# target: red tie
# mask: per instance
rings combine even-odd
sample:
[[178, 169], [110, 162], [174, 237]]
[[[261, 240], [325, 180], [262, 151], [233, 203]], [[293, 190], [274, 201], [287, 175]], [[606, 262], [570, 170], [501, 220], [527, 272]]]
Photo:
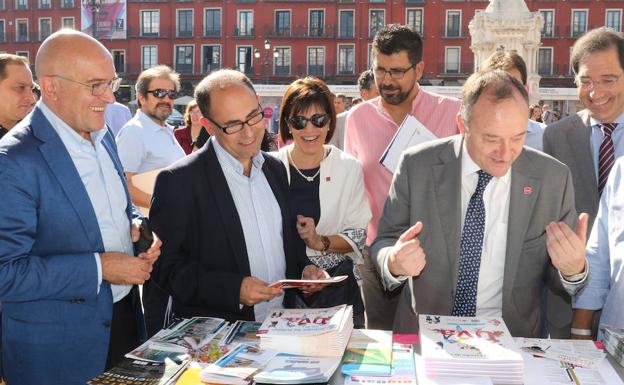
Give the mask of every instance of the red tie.
[[600, 195], [604, 188], [610, 171], [615, 161], [614, 146], [613, 141], [611, 136], [613, 131], [616, 127], [618, 123], [604, 123], [599, 125], [602, 129], [604, 137], [599, 150], [598, 173], [598, 190]]

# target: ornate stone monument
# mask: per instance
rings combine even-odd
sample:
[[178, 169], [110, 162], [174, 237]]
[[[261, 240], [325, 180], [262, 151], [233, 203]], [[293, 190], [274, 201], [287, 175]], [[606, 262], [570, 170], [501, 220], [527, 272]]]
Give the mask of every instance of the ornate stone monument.
[[542, 15], [538, 12], [530, 12], [527, 6], [523, 0], [491, 0], [488, 6], [483, 12], [477, 12], [469, 24], [469, 29], [471, 37], [471, 48], [474, 53], [476, 70], [480, 69], [480, 64], [497, 49], [516, 50], [523, 58], [527, 64], [529, 95], [531, 104], [536, 103], [540, 100], [539, 89], [539, 82], [541, 78], [537, 73], [537, 53], [541, 43], [541, 32], [544, 22]]

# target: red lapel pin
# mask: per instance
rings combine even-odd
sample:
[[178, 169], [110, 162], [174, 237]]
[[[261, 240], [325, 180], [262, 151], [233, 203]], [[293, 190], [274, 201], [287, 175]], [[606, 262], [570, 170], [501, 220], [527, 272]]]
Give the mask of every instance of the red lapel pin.
[[523, 194], [526, 195], [530, 195], [532, 192], [532, 188], [529, 186], [524, 186], [523, 190]]
[[325, 182], [330, 182], [331, 181], [331, 177], [330, 176], [326, 176], [325, 180], [327, 181]]

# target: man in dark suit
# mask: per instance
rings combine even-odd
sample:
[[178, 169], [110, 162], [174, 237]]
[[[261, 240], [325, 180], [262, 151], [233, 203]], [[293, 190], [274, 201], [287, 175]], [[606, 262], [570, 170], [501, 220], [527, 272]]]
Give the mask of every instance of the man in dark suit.
[[[614, 161], [618, 157], [624, 155], [624, 38], [622, 34], [606, 28], [598, 28], [587, 33], [574, 44], [571, 57], [571, 65], [576, 75], [575, 79], [579, 98], [585, 109], [549, 126], [544, 132], [544, 151], [564, 163], [570, 168], [574, 185], [576, 210], [589, 213], [589, 227], [593, 225], [598, 208], [601, 192]], [[592, 314], [594, 310], [579, 309], [574, 312], [572, 323], [572, 337], [591, 337]]]
[[210, 141], [200, 150], [179, 161], [160, 173], [156, 181], [150, 214], [153, 229], [163, 239], [163, 253], [154, 270], [155, 281], [172, 296], [173, 314], [183, 317], [198, 316], [214, 316], [228, 319], [263, 320], [273, 307], [283, 307], [283, 290], [268, 285], [282, 278], [322, 278], [327, 273], [310, 263], [303, 250], [295, 249], [287, 200], [287, 180], [283, 164], [259, 150], [265, 130], [263, 112], [252, 84], [245, 75], [233, 70], [222, 70], [213, 73], [202, 80], [195, 90], [195, 97], [203, 116], [201, 122], [211, 135]]
[[[561, 291], [565, 289], [572, 293], [582, 286], [586, 276], [584, 252], [569, 255], [569, 229], [554, 221], [576, 222], [570, 173], [564, 165], [541, 153], [524, 146], [528, 117], [528, 99], [526, 91], [519, 81], [500, 70], [472, 74], [464, 88], [458, 123], [461, 135], [410, 148], [403, 154], [384, 208], [377, 238], [371, 248], [386, 288], [392, 289], [404, 284], [395, 319], [394, 330], [401, 333], [418, 331], [418, 313], [465, 316], [502, 316], [514, 336], [538, 337], [541, 332], [540, 295], [544, 283]], [[586, 215], [581, 215], [577, 231], [582, 234], [586, 228]]]
[[114, 101], [113, 91], [119, 86], [110, 52], [100, 43], [82, 32], [64, 30], [53, 34], [42, 43], [36, 58], [36, 73], [42, 89], [42, 99], [31, 114], [0, 140], [0, 276], [0, 299], [2, 303], [2, 342], [4, 374], [7, 384], [33, 385], [38, 384], [81, 385], [104, 370], [107, 362], [112, 365], [137, 344], [143, 327], [140, 321], [140, 302], [136, 286], [149, 278], [153, 263], [160, 253], [160, 241], [156, 241], [146, 253], [133, 258], [132, 241], [139, 238], [138, 228], [131, 229], [131, 220], [139, 215], [131, 203], [113, 138], [105, 128], [104, 107]]

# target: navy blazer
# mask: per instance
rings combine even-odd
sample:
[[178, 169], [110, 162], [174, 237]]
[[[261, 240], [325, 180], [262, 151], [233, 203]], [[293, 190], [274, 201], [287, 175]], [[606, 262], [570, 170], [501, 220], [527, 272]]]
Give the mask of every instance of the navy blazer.
[[[110, 285], [104, 281], [97, 290], [98, 274], [94, 253], [104, 251], [99, 225], [87, 192], [70, 156], [59, 136], [38, 107], [28, 117], [0, 141], [0, 299], [2, 303], [2, 351], [5, 378], [9, 384], [32, 385], [38, 384], [81, 385], [103, 371], [108, 351], [113, 302]], [[124, 186], [129, 204], [126, 211], [129, 218], [135, 214], [127, 189], [123, 172], [112, 136], [108, 132], [102, 142], [113, 161]]]
[[[231, 321], [239, 319], [254, 320], [253, 307], [239, 305], [240, 286], [244, 277], [251, 275], [243, 231], [234, 201], [212, 144], [206, 146], [164, 170], [157, 177], [150, 213], [150, 223], [163, 242], [162, 253], [154, 268], [152, 279], [173, 296], [173, 313], [180, 317], [203, 316], [221, 317]], [[286, 259], [286, 277], [299, 278], [304, 267], [310, 263], [303, 248], [297, 247], [293, 239], [288, 202], [288, 186], [284, 167], [280, 161], [266, 154], [262, 169], [281, 209], [283, 242]], [[287, 306], [293, 302], [292, 293], [287, 293]]]

